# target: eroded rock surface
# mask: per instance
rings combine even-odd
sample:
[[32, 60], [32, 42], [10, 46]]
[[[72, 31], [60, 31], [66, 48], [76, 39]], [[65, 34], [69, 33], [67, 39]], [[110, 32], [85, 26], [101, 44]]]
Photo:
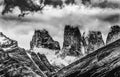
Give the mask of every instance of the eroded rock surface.
[[[99, 31], [88, 31], [90, 32], [86, 35], [88, 36], [84, 36], [83, 34], [83, 44], [85, 48], [85, 52], [88, 54], [104, 46], [105, 44], [103, 40], [102, 33]], [[85, 34], [85, 33], [84, 32], [84, 34]]]
[[66, 25], [64, 31], [64, 36], [63, 49], [62, 47], [64, 54], [72, 56], [77, 56], [82, 55], [81, 48], [81, 40], [82, 42], [81, 34], [78, 27], [73, 27], [69, 25]]
[[113, 42], [119, 39], [120, 39], [120, 26], [116, 25], [111, 27], [106, 40], [106, 44], [112, 43]]
[[119, 73], [120, 69], [119, 71], [120, 63], [120, 39], [112, 43], [97, 50], [91, 53], [71, 64], [65, 67], [59, 71], [54, 75], [52, 76], [55, 77], [118, 77], [120, 76]]
[[44, 30], [35, 30], [32, 40], [30, 43], [31, 50], [32, 49], [35, 47], [40, 48], [38, 47], [46, 48], [54, 50], [60, 50], [60, 47], [58, 42], [53, 40], [53, 38], [49, 35], [48, 30], [47, 32], [44, 28]]

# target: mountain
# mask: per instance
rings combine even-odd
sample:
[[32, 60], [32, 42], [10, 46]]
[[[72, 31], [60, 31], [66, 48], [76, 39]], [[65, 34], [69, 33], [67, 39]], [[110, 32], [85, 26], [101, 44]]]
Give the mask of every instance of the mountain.
[[51, 77], [119, 77], [120, 75], [119, 73], [120, 69], [119, 70], [120, 64], [120, 39], [103, 47], [93, 52], [78, 60], [74, 62], [60, 70], [55, 74]]
[[32, 59], [36, 64], [39, 68], [39, 70], [40, 68], [42, 72], [43, 71], [46, 75], [50, 76], [48, 75], [53, 74], [50, 72], [55, 72], [55, 68], [51, 65], [44, 54], [37, 53], [37, 54], [33, 52], [31, 52], [31, 57]]
[[[54, 73], [55, 72], [55, 68], [50, 64], [45, 55], [40, 54], [36, 54], [36, 53], [29, 50], [24, 50], [26, 49], [21, 48], [17, 45], [17, 41], [15, 41], [7, 37], [2, 33], [1, 34], [0, 41], [1, 45], [0, 52], [0, 77], [46, 77]], [[6, 48], [8, 49], [5, 49]]]
[[86, 37], [84, 32], [83, 37], [83, 44], [85, 48], [85, 52], [88, 54], [104, 46], [105, 45], [102, 37], [102, 33], [99, 31], [89, 31]]
[[119, 39], [120, 39], [120, 26], [118, 25], [113, 26], [111, 27], [106, 40], [106, 44], [112, 43], [113, 42]]
[[44, 28], [44, 30], [35, 30], [32, 40], [30, 43], [31, 50], [32, 49], [34, 49], [34, 47], [41, 48], [39, 47], [44, 48], [55, 50], [60, 50], [60, 46], [58, 42], [53, 40], [53, 38], [49, 35], [48, 30], [47, 32]]
[[17, 41], [11, 39], [6, 36], [1, 32], [0, 33], [0, 48], [2, 48], [4, 50], [14, 49], [14, 48], [18, 47], [18, 45]]
[[[5, 53], [5, 51], [4, 50], [0, 50], [0, 77], [17, 77], [30, 76], [35, 77], [36, 75], [34, 72], [30, 70], [28, 66], [24, 65], [24, 64], [19, 62], [19, 61], [15, 59], [10, 57], [9, 54], [10, 53]], [[30, 63], [29, 65], [31, 65]]]
[[73, 56], [77, 56], [82, 55], [81, 48], [81, 40], [82, 42], [81, 34], [78, 27], [73, 27], [69, 25], [66, 25], [64, 31], [64, 37], [63, 48], [62, 49], [64, 54], [66, 55]]

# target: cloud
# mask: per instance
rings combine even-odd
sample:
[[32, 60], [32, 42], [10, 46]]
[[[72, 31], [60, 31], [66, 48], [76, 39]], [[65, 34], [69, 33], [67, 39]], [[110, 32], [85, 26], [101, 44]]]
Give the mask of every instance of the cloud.
[[29, 44], [31, 40], [35, 29], [43, 29], [43, 28], [48, 30], [50, 34], [53, 38], [55, 40], [59, 41], [60, 45], [62, 46], [63, 39], [64, 27], [67, 24], [69, 24], [73, 26], [79, 26], [79, 28], [81, 32], [91, 30], [98, 30], [102, 31], [104, 35], [108, 35], [107, 34], [109, 30], [110, 26], [117, 24], [120, 24], [119, 21], [120, 21], [119, 16], [120, 11], [117, 9], [108, 9], [92, 8], [81, 6], [82, 7], [75, 5], [70, 5], [68, 6], [67, 6], [62, 9], [49, 7], [50, 6], [45, 7], [44, 11], [43, 9], [43, 14], [42, 14], [38, 12], [34, 13], [35, 14], [30, 14], [22, 18], [17, 17], [17, 14], [9, 14], [5, 16], [0, 15], [0, 31], [1, 31], [11, 38], [18, 41], [19, 45], [20, 46], [29, 49]]

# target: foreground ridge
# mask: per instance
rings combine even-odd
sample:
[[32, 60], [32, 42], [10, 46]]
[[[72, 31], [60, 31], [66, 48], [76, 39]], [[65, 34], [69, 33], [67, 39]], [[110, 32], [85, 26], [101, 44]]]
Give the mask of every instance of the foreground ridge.
[[[119, 74], [116, 75], [115, 73], [119, 72], [120, 70], [118, 70], [118, 69], [120, 65], [119, 62], [120, 64], [120, 51], [119, 53], [120, 47], [120, 39], [116, 41], [112, 43], [111, 43], [108, 45], [97, 50], [92, 53], [91, 53], [84, 57], [69, 65], [65, 67], [59, 71], [54, 75], [51, 77], [109, 77], [110, 72], [114, 72], [110, 75], [112, 75], [112, 77], [116, 77], [117, 75], [120, 76]], [[117, 70], [115, 72], [111, 71], [113, 70]]]

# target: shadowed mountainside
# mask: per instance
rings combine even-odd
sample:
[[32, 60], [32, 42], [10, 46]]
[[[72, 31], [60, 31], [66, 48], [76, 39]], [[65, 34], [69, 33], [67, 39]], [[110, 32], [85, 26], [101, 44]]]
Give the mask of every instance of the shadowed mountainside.
[[45, 55], [39, 54], [37, 54], [33, 52], [29, 51], [19, 47], [17, 44], [17, 41], [16, 43], [12, 43], [13, 40], [12, 40], [7, 37], [2, 33], [0, 34], [2, 34], [0, 38], [1, 39], [0, 42], [1, 46], [0, 44], [0, 56], [1, 54], [0, 59], [0, 76], [3, 77], [38, 77], [36, 76], [46, 77], [50, 75], [55, 72], [55, 70], [53, 66], [49, 63]]
[[[54, 50], [60, 51], [60, 47], [58, 42], [57, 46], [55, 42], [46, 30], [35, 30], [32, 41], [31, 52], [30, 50], [26, 50], [18, 46], [17, 41], [15, 41], [9, 38], [2, 33], [0, 33], [0, 76], [3, 77], [118, 77], [120, 76], [119, 71], [120, 73], [119, 67], [120, 69], [120, 47], [119, 30], [119, 26], [117, 25], [113, 26], [110, 28], [110, 32], [108, 33], [108, 37], [106, 42], [108, 42], [105, 46], [102, 37], [102, 33], [99, 31], [89, 31], [88, 35], [85, 36], [81, 34], [78, 27], [72, 27], [69, 25], [67, 25], [64, 30], [64, 38], [63, 47], [62, 51], [65, 48], [71, 47], [68, 51], [69, 52], [64, 51], [63, 52], [68, 55], [68, 53], [69, 53], [73, 56], [77, 56], [72, 53], [77, 53], [76, 50], [79, 52], [81, 52], [81, 46], [86, 46], [88, 52], [90, 51], [88, 49], [93, 47], [92, 52], [86, 54], [86, 55], [81, 57], [76, 61], [72, 63], [67, 66], [63, 67], [62, 69], [54, 67], [54, 66], [50, 64], [45, 54], [38, 53], [34, 51], [33, 52], [34, 46], [39, 49], [39, 47]], [[71, 50], [72, 50], [71, 48], [74, 48], [72, 52]]]
[[48, 30], [47, 32], [44, 28], [44, 30], [35, 30], [35, 32], [33, 36], [31, 43], [30, 41], [30, 46], [32, 50], [34, 47], [40, 48], [38, 47], [45, 48], [46, 48], [54, 50], [60, 50], [60, 46], [58, 42], [53, 40], [53, 38], [49, 35]]
[[[120, 40], [118, 40], [114, 42], [95, 51], [94, 52], [89, 54], [73, 63], [65, 67], [59, 71], [54, 75], [52, 76], [55, 77], [109, 77], [111, 75], [114, 77], [116, 77], [118, 75], [119, 77], [119, 74], [114, 74], [120, 71], [116, 69], [118, 69], [119, 68], [120, 64], [120, 51], [119, 53], [120, 47]], [[117, 71], [113, 71], [115, 72], [112, 71], [115, 70]], [[113, 72], [111, 73], [109, 72]]]

